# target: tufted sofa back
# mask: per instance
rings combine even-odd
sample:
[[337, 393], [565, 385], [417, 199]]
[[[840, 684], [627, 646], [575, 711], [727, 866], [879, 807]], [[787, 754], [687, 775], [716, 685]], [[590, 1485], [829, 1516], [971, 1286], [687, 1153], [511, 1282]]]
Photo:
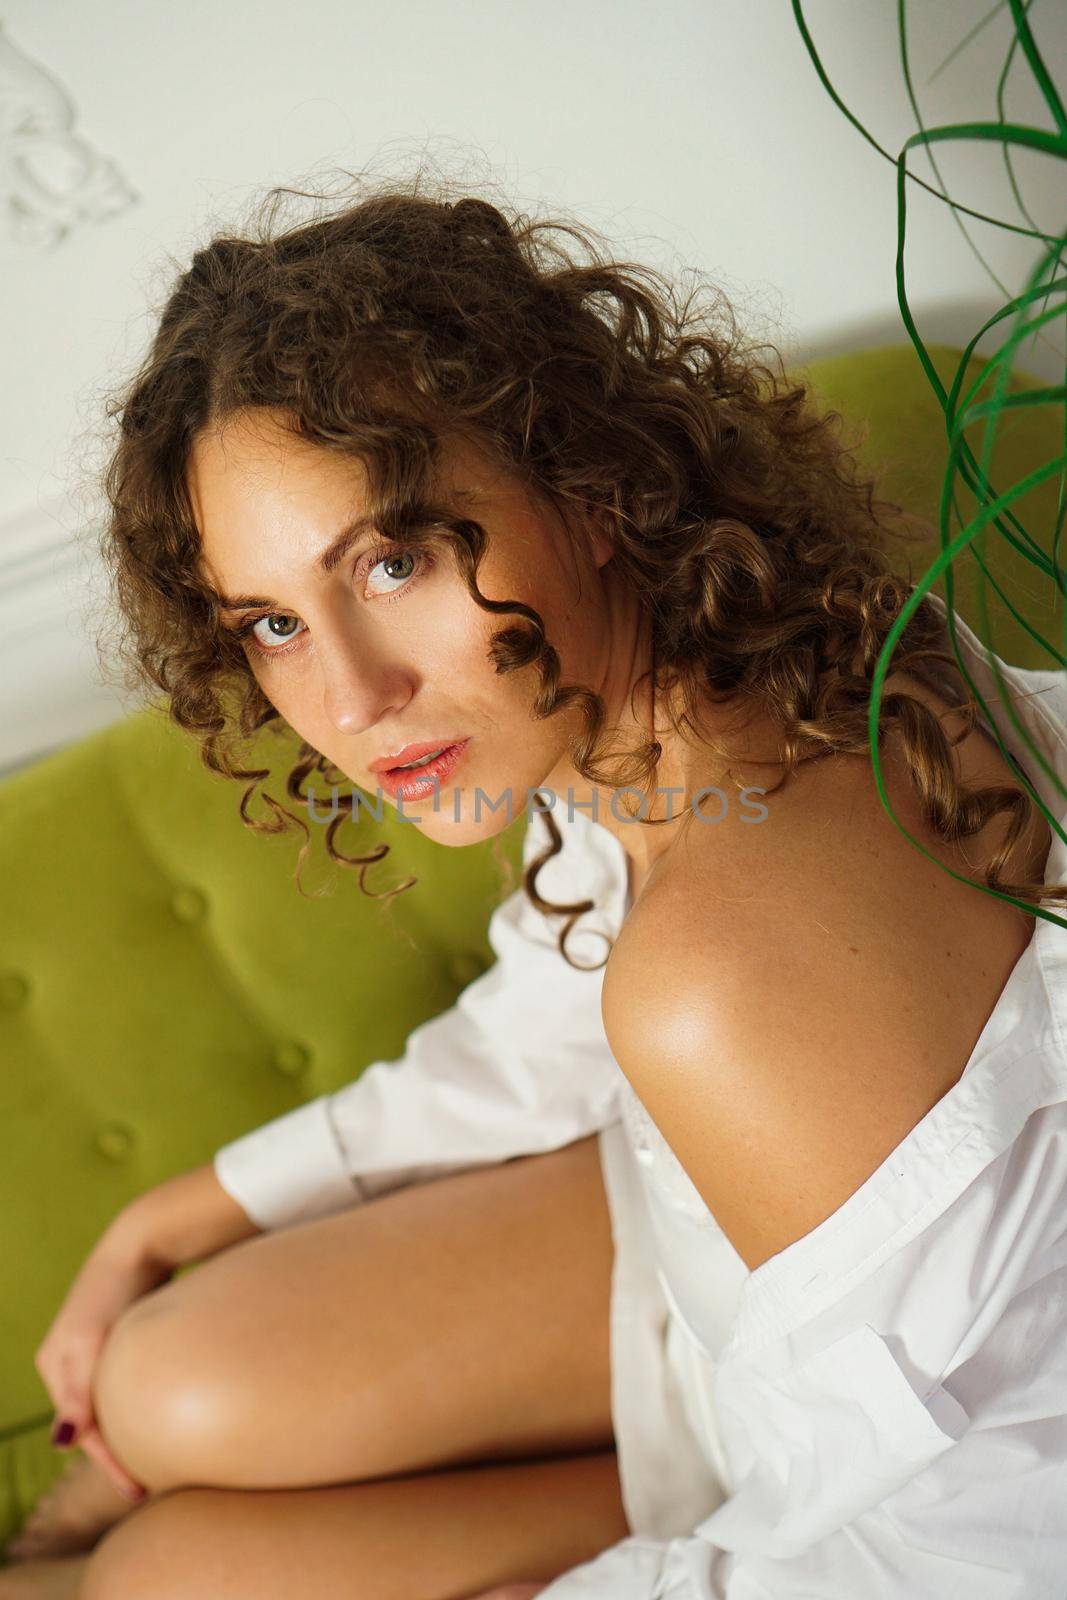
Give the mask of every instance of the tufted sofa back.
[[[0, 784], [0, 878], [5, 913], [0, 920], [0, 1160], [0, 1457], [0, 1540], [63, 1462], [47, 1443], [52, 1410], [31, 1358], [79, 1265], [107, 1223], [128, 1201], [169, 1176], [200, 1164], [236, 1135], [354, 1077], [370, 1061], [400, 1056], [411, 1029], [446, 1007], [493, 959], [485, 935], [490, 913], [509, 885], [490, 843], [453, 851], [436, 846], [385, 804], [381, 824], [369, 811], [343, 824], [337, 843], [349, 855], [388, 841], [394, 853], [368, 870], [367, 886], [376, 892], [415, 874], [421, 881], [385, 908], [362, 893], [356, 872], [330, 863], [317, 824], [301, 881], [307, 891], [330, 887], [323, 899], [302, 899], [292, 882], [300, 835], [264, 838], [243, 827], [237, 813], [242, 787], [207, 772], [192, 741], [154, 707], [126, 718]], [[295, 744], [264, 733], [248, 762], [271, 767], [270, 792], [280, 799]], [[517, 872], [526, 820], [518, 818], [500, 839], [500, 855]], [[328, 816], [329, 793], [319, 779], [320, 815]]]

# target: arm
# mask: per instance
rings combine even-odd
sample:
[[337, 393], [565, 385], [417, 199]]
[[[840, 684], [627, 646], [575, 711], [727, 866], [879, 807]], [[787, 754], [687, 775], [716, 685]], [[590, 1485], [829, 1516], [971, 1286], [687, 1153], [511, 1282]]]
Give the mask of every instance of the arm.
[[[217, 1180], [258, 1226], [267, 1230], [331, 1213], [401, 1186], [565, 1145], [607, 1125], [617, 1117], [618, 1071], [604, 1034], [600, 1010], [601, 972], [573, 970], [558, 951], [558, 922], [535, 910], [521, 886], [493, 913], [487, 934], [497, 962], [461, 994], [453, 1007], [414, 1030], [400, 1059], [371, 1063], [354, 1082], [295, 1109], [219, 1149], [213, 1163]], [[538, 882], [547, 899], [567, 901], [588, 897], [598, 906], [578, 926], [617, 932], [626, 890], [622, 850], [609, 833], [578, 813], [572, 820], [556, 808], [565, 848], [543, 869]], [[583, 964], [601, 960], [607, 947], [600, 938], [576, 939], [577, 926], [567, 947]], [[531, 816], [523, 847], [524, 865], [545, 846], [544, 823]]]
[[118, 1214], [104, 1234], [101, 1245], [121, 1260], [157, 1266], [169, 1273], [185, 1265], [196, 1263], [261, 1231], [232, 1196], [222, 1186], [210, 1161], [199, 1167], [172, 1177], [137, 1197]]

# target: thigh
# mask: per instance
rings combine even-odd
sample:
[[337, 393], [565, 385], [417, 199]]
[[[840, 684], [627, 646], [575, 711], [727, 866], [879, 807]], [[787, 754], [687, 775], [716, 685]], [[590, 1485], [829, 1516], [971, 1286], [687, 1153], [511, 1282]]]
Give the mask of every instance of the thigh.
[[627, 1536], [613, 1451], [562, 1458], [451, 1469], [366, 1484], [268, 1492], [196, 1488], [174, 1491], [143, 1504], [98, 1543], [84, 1572], [78, 1600], [266, 1600], [322, 1600], [358, 1595], [360, 1600], [454, 1600], [523, 1579], [546, 1583]]
[[135, 1477], [153, 1491], [192, 1484], [272, 1488], [345, 1482], [468, 1462], [516, 1459], [612, 1447], [609, 1312], [614, 1250], [596, 1135], [560, 1149], [404, 1188], [351, 1210], [255, 1237], [216, 1256], [139, 1302], [116, 1328], [103, 1351], [94, 1379], [94, 1408], [104, 1438]]

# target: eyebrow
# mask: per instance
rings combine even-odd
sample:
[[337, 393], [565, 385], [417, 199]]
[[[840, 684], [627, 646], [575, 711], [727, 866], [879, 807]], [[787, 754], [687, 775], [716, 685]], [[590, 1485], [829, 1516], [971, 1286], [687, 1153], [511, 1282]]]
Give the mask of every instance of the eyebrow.
[[[324, 575], [333, 571], [354, 546], [361, 542], [375, 527], [374, 519], [368, 516], [361, 516], [345, 524], [317, 560], [314, 570]], [[265, 608], [279, 609], [280, 603], [273, 599], [247, 595], [225, 596], [210, 588], [208, 592], [222, 609], [232, 611]]]

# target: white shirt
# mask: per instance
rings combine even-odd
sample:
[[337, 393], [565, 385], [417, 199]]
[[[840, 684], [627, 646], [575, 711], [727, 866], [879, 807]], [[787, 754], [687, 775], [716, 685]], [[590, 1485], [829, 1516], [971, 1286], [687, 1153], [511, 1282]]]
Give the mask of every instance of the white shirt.
[[[220, 1180], [262, 1226], [280, 1226], [410, 1181], [564, 1144], [621, 1118], [654, 1217], [661, 1278], [671, 1297], [690, 1374], [688, 1426], [701, 1434], [725, 1488], [720, 1504], [687, 1532], [667, 1538], [635, 1533], [548, 1584], [542, 1600], [1063, 1600], [1067, 1592], [1067, 929], [1041, 916], [959, 1079], [838, 1210], [749, 1273], [706, 1211], [699, 1231], [667, 1202], [689, 1181], [621, 1075], [605, 1042], [598, 1008], [602, 973], [575, 973], [556, 952], [557, 925], [533, 910], [520, 887], [489, 923], [498, 963], [463, 993], [454, 1009], [416, 1029], [400, 1062], [371, 1065], [354, 1084], [302, 1107], [224, 1148], [214, 1159]], [[625, 853], [616, 837], [584, 816], [556, 812], [568, 846], [539, 879], [548, 898], [592, 897], [605, 911], [580, 923], [616, 930], [626, 907]], [[996, 711], [1002, 736], [1057, 821], [1045, 879], [1067, 882], [1067, 803], [1011, 724], [982, 644], [957, 616], [957, 636], [975, 682]], [[1049, 766], [1067, 789], [1067, 684], [1062, 673], [1026, 671], [995, 660], [1012, 691], [1012, 704]], [[544, 824], [532, 820], [523, 859], [544, 847]], [[604, 947], [592, 936], [575, 954], [598, 960]]]
[[[331, 1213], [405, 1185], [563, 1146], [617, 1121], [623, 1078], [605, 1037], [600, 1007], [603, 970], [576, 971], [557, 951], [561, 919], [548, 919], [533, 907], [521, 885], [491, 915], [487, 937], [497, 959], [493, 966], [463, 990], [454, 1006], [412, 1031], [401, 1058], [369, 1064], [353, 1083], [314, 1099], [218, 1149], [213, 1160], [218, 1179], [260, 1228], [272, 1229]], [[608, 951], [602, 933], [612, 938], [623, 921], [627, 882], [623, 849], [609, 831], [576, 810], [569, 817], [562, 799], [553, 810], [566, 844], [538, 875], [538, 888], [546, 898], [559, 902], [590, 898], [597, 908], [584, 915], [567, 938], [571, 958], [592, 968]], [[523, 866], [549, 844], [542, 819], [531, 817], [523, 843]]]

